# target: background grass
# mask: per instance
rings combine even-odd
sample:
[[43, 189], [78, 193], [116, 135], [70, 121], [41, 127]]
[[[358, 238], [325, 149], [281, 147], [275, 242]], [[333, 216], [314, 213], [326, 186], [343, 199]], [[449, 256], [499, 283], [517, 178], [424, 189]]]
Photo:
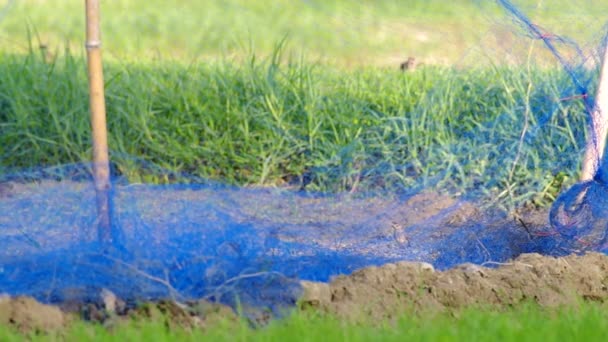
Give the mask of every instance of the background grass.
[[[455, 64], [464, 56], [484, 44], [483, 52], [505, 60], [505, 55], [519, 50], [518, 43], [522, 37], [514, 37], [512, 27], [508, 26], [509, 20], [493, 1], [463, 0], [412, 0], [404, 1], [386, 0], [364, 1], [323, 0], [289, 1], [241, 0], [201, 1], [125, 0], [127, 1], [102, 1], [102, 27], [105, 57], [126, 61], [153, 59], [207, 60], [228, 57], [247, 57], [252, 53], [265, 56], [272, 53], [275, 43], [287, 36], [291, 43], [289, 52], [302, 53], [309, 60], [321, 60], [341, 67], [369, 65], [396, 66], [410, 55], [428, 63]], [[74, 51], [82, 51], [84, 36], [84, 3], [70, 0], [0, 0], [0, 4], [14, 3], [0, 23], [0, 49], [27, 52], [28, 40], [31, 35], [47, 46], [50, 52], [61, 52], [67, 45]], [[538, 24], [554, 31], [568, 35], [586, 44], [591, 39], [589, 32], [598, 33], [608, 14], [608, 5], [603, 0], [591, 0], [575, 3], [565, 0], [515, 0]]]
[[[481, 191], [506, 198], [506, 189], [515, 189], [510, 195], [526, 201], [544, 189], [560, 170], [574, 176], [584, 138], [585, 116], [581, 101], [559, 101], [560, 91], [570, 81], [556, 71], [502, 67], [457, 70], [445, 67], [430, 67], [411, 73], [376, 68], [342, 71], [297, 60], [282, 60], [278, 46], [275, 55], [263, 60], [252, 57], [243, 64], [230, 62], [183, 64], [173, 62], [135, 63], [106, 63], [108, 121], [111, 150], [119, 171], [137, 181], [145, 172], [132, 158], [139, 158], [173, 171], [240, 185], [252, 184], [277, 186], [307, 183], [310, 190], [335, 191], [366, 189], [412, 189], [428, 186], [471, 194]], [[90, 154], [87, 89], [84, 60], [68, 54], [49, 63], [33, 51], [30, 55], [1, 55], [0, 60], [0, 118], [0, 164], [6, 169], [27, 168], [86, 161]], [[525, 124], [533, 127], [524, 141], [519, 141]]]
[[[308, 185], [308, 190], [353, 191], [366, 187], [413, 190], [433, 185], [460, 194], [484, 193], [519, 203], [539, 196], [551, 201], [556, 177], [576, 175], [584, 134], [584, 114], [580, 101], [559, 101], [570, 94], [570, 81], [554, 70], [540, 70], [555, 60], [543, 53], [542, 44], [523, 37], [494, 2], [464, 1], [380, 1], [356, 3], [347, 1], [242, 1], [173, 2], [103, 1], [102, 28], [106, 61], [107, 101], [111, 151], [120, 172], [137, 182], [145, 171], [132, 158], [140, 158], [174, 171], [240, 185]], [[0, 166], [5, 170], [89, 161], [90, 151], [86, 78], [82, 45], [84, 21], [83, 4], [72, 1], [6, 1], [0, 28]], [[515, 1], [538, 23], [592, 44], [596, 43], [608, 6], [596, 0], [573, 6], [569, 1], [538, 1]], [[398, 73], [397, 64], [409, 55], [420, 56], [427, 66], [412, 73]]]

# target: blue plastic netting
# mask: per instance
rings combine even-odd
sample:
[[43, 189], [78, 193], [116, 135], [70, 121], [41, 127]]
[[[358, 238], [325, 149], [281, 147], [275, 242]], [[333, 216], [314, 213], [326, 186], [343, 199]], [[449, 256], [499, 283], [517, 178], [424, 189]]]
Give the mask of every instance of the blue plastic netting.
[[112, 192], [112, 241], [100, 241], [97, 229], [94, 187], [89, 181], [45, 180], [28, 184], [12, 183], [0, 200], [3, 214], [0, 220], [3, 236], [0, 247], [2, 264], [0, 281], [4, 292], [26, 294], [51, 302], [77, 298], [93, 301], [101, 288], [110, 289], [123, 298], [139, 300], [172, 297], [179, 299], [206, 298], [231, 303], [237, 295], [240, 301], [265, 306], [293, 304], [298, 295], [297, 279], [327, 281], [332, 275], [347, 274], [359, 268], [400, 260], [425, 261], [443, 269], [465, 262], [484, 263], [507, 260], [523, 252], [538, 251], [564, 253], [553, 248], [554, 237], [535, 237], [501, 211], [482, 214], [474, 204], [431, 193], [411, 195], [376, 196], [328, 195], [266, 189], [251, 189], [214, 185], [176, 185], [114, 184]]

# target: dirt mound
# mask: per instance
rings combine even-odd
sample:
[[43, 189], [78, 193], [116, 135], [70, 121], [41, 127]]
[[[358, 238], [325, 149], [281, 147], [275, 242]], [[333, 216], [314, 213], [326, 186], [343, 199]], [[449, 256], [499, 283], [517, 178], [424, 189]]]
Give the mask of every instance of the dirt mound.
[[496, 269], [470, 264], [464, 264], [443, 272], [435, 271], [430, 264], [413, 262], [402, 262], [375, 267], [364, 268], [348, 276], [335, 277], [329, 284], [322, 283], [302, 282], [305, 290], [300, 302], [302, 307], [314, 307], [343, 318], [359, 320], [372, 320], [392, 319], [407, 312], [445, 311], [474, 306], [497, 308], [507, 308], [526, 302], [534, 302], [544, 307], [555, 307], [563, 305], [573, 305], [582, 300], [604, 301], [608, 299], [608, 256], [597, 253], [590, 253], [583, 256], [572, 255], [560, 258], [547, 257], [536, 254], [523, 254], [511, 262], [500, 264]]
[[177, 303], [173, 301], [162, 300], [156, 303], [147, 303], [131, 310], [125, 316], [137, 321], [145, 320], [162, 321], [167, 327], [172, 328], [179, 327], [188, 329], [199, 328], [203, 329], [224, 322], [237, 322], [238, 318], [232, 309], [224, 305], [208, 302], [203, 300], [185, 304]]
[[42, 304], [31, 298], [27, 297], [19, 297], [11, 298], [4, 296], [0, 298], [0, 325], [6, 326], [10, 326], [22, 332], [46, 332], [59, 330], [66, 326], [68, 322], [68, 317], [58, 308], [53, 306]]
[[42, 304], [33, 298], [23, 296], [14, 298], [4, 295], [0, 295], [0, 327], [10, 327], [23, 333], [41, 333], [60, 332], [77, 319], [100, 324], [108, 328], [131, 322], [150, 321], [161, 322], [169, 328], [204, 329], [210, 326], [228, 322], [237, 323], [239, 318], [236, 313], [228, 306], [203, 300], [180, 303], [169, 300], [141, 303], [135, 306], [128, 306], [111, 292], [103, 289], [99, 302], [70, 301], [62, 303], [58, 306]]
[[[329, 283], [302, 282], [304, 293], [300, 300], [300, 308], [318, 310], [335, 315], [339, 318], [360, 321], [383, 321], [407, 314], [426, 314], [430, 312], [450, 312], [472, 306], [496, 309], [507, 309], [517, 305], [529, 302], [550, 308], [566, 305], [576, 305], [582, 300], [603, 302], [608, 300], [608, 256], [597, 253], [589, 253], [582, 256], [573, 255], [559, 258], [548, 257], [537, 254], [523, 254], [511, 262], [481, 266], [467, 263], [442, 272], [435, 270], [430, 264], [417, 262], [402, 262], [361, 269], [348, 276], [338, 276]], [[98, 322], [110, 327], [129, 321], [150, 320], [162, 320], [167, 327], [204, 328], [226, 321], [238, 322], [238, 316], [229, 307], [204, 301], [196, 301], [182, 304], [169, 301], [143, 304], [132, 308], [126, 307], [115, 297], [106, 295], [101, 303], [81, 303], [72, 314], [79, 313], [85, 320]], [[10, 326], [23, 332], [45, 332], [61, 330], [71, 322], [71, 314], [56, 307], [38, 303], [34, 299], [25, 297], [0, 297], [0, 325]], [[263, 324], [268, 320], [255, 320], [250, 323]]]

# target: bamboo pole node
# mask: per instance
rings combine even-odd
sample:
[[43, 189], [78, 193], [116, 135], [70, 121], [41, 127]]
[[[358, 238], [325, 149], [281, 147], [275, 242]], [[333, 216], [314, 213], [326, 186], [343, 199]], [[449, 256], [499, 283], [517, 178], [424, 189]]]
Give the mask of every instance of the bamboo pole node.
[[85, 48], [88, 50], [98, 48], [102, 47], [100, 46], [102, 45], [100, 40], [97, 40], [93, 41], [87, 41], [85, 44]]

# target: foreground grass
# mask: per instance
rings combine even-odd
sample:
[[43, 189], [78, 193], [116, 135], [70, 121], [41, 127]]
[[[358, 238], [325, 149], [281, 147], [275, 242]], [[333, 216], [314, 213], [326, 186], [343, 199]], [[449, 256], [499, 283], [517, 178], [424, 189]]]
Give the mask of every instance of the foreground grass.
[[[142, 322], [120, 325], [109, 330], [100, 326], [77, 323], [59, 334], [53, 333], [46, 335], [28, 335], [33, 341], [51, 341], [59, 339], [71, 341], [95, 340], [100, 341], [495, 341], [604, 341], [608, 331], [608, 312], [603, 304], [585, 303], [579, 306], [552, 310], [542, 309], [534, 305], [528, 305], [504, 312], [470, 309], [455, 315], [441, 315], [417, 317], [404, 317], [394, 323], [376, 324], [353, 324], [322, 315], [298, 313], [283, 320], [274, 321], [268, 326], [252, 330], [246, 323], [237, 324], [225, 322], [214, 325], [204, 330], [186, 330], [178, 328], [169, 329], [163, 322]], [[25, 336], [3, 327], [0, 331], [0, 341], [21, 341]]]
[[[501, 198], [527, 199], [546, 190], [560, 172], [573, 176], [576, 171], [584, 137], [585, 115], [581, 101], [560, 101], [561, 91], [569, 88], [570, 81], [559, 73], [549, 70], [499, 67], [458, 70], [449, 68], [427, 67], [408, 74], [374, 67], [345, 72], [296, 60], [281, 60], [279, 47], [273, 57], [262, 61], [252, 57], [245, 63], [184, 64], [176, 63], [108, 63], [106, 70], [108, 122], [112, 155], [119, 171], [137, 181], [147, 171], [133, 158], [139, 158], [173, 171], [234, 184], [282, 185], [310, 183], [306, 189], [326, 191], [409, 188], [432, 186], [464, 193], [481, 189]], [[10, 170], [87, 161], [90, 157], [88, 103], [84, 59], [69, 54], [49, 63], [34, 52], [27, 55], [0, 55], [0, 168]]]

